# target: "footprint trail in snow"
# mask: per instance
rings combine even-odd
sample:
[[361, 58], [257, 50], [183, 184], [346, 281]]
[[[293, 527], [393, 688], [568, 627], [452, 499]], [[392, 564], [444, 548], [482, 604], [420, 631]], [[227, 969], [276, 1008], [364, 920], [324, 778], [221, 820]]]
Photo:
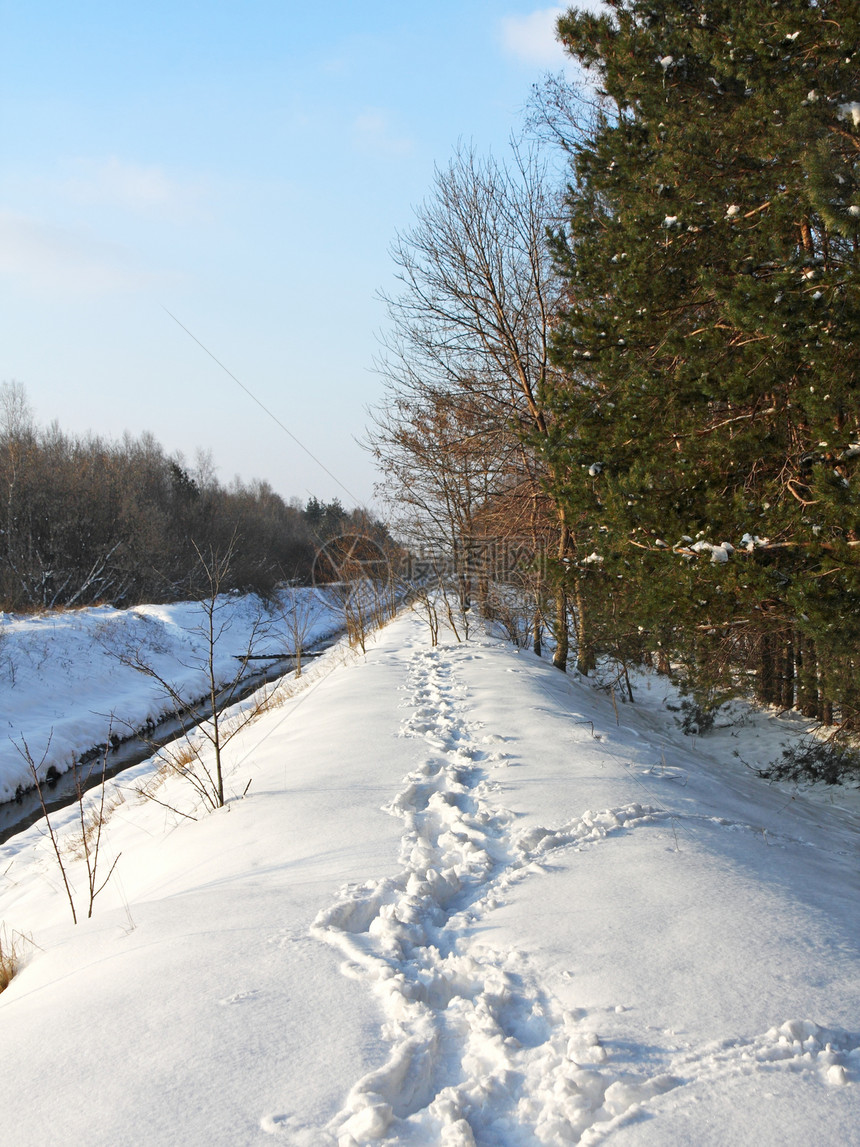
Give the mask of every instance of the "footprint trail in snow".
[[568, 1013], [540, 987], [523, 953], [494, 951], [474, 939], [474, 924], [501, 903], [510, 885], [544, 870], [541, 861], [558, 848], [589, 846], [615, 834], [669, 819], [665, 811], [635, 804], [582, 816], [560, 828], [516, 830], [513, 816], [495, 802], [499, 788], [487, 774], [504, 763], [498, 740], [468, 720], [468, 693], [452, 665], [453, 651], [437, 649], [413, 653], [407, 686], [412, 713], [403, 723], [400, 734], [424, 741], [424, 756], [386, 810], [404, 821], [399, 875], [345, 888], [336, 902], [318, 915], [311, 932], [344, 954], [343, 972], [367, 983], [381, 1001], [386, 1019], [383, 1033], [391, 1048], [387, 1061], [351, 1087], [343, 1108], [322, 1133], [288, 1116], [266, 1117], [261, 1126], [274, 1134], [288, 1132], [291, 1143], [360, 1147], [385, 1139], [402, 1144], [449, 1147], [524, 1147], [528, 1144], [590, 1143], [637, 1115], [647, 1101], [683, 1085], [758, 1066], [768, 1068], [790, 1059], [793, 1070], [813, 1072], [830, 1084], [844, 1083], [856, 1039], [807, 1024], [787, 1024], [753, 1040], [727, 1041], [677, 1058], [651, 1077], [614, 1065], [583, 1012]]

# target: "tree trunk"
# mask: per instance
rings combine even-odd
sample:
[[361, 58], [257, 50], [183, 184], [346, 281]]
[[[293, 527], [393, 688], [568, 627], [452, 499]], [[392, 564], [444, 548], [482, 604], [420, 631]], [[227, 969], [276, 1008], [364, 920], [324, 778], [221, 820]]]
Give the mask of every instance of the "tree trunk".
[[[560, 580], [556, 593], [556, 602], [555, 633], [556, 645], [553, 656], [553, 666], [566, 673], [569, 645], [568, 616], [567, 594]], [[557, 554], [560, 568], [559, 575], [563, 576], [563, 564], [569, 544], [570, 534], [561, 514], [559, 512], [560, 528], [558, 550]]]
[[595, 653], [588, 626], [588, 618], [581, 590], [581, 584], [578, 578], [575, 583], [575, 604], [577, 647], [577, 670], [585, 676], [595, 667]]
[[758, 649], [758, 662], [755, 689], [756, 700], [761, 704], [767, 705], [773, 703], [775, 689], [774, 652], [772, 638], [767, 632], [762, 632], [759, 638]]
[[831, 700], [822, 696], [819, 702], [820, 722], [826, 726], [830, 726], [834, 724], [833, 715], [833, 704]]
[[562, 671], [566, 672], [568, 654], [569, 650], [568, 622], [567, 597], [564, 589], [560, 584], [556, 592], [556, 604], [555, 635], [556, 643], [553, 655], [553, 665]]
[[808, 637], [798, 634], [796, 642], [796, 651], [795, 662], [797, 682], [797, 707], [804, 716], [814, 719], [818, 718], [817, 660], [814, 644]]
[[784, 709], [790, 709], [794, 707], [795, 689], [795, 653], [793, 640], [790, 634], [784, 648], [781, 704]]

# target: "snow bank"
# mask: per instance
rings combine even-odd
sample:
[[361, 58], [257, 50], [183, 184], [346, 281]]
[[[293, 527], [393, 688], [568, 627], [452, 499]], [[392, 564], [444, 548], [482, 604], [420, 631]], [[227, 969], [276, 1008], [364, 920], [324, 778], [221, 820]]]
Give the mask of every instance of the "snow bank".
[[[356, 1147], [383, 1141], [426, 1147], [522, 1147], [526, 1144], [856, 1144], [860, 1115], [860, 956], [856, 945], [858, 816], [761, 782], [724, 747], [680, 734], [657, 681], [617, 717], [610, 698], [487, 636], [430, 650], [420, 621], [407, 614], [382, 631], [364, 658], [331, 650], [292, 696], [251, 725], [229, 746], [229, 806], [196, 821], [135, 797], [130, 787], [107, 825], [106, 854], [121, 859], [92, 921], [71, 927], [43, 835], [35, 827], [0, 848], [0, 911], [7, 927], [33, 936], [26, 965], [0, 999], [5, 1116], [19, 1143], [260, 1145]], [[762, 729], [752, 724], [721, 732], [749, 756]], [[166, 804], [194, 812], [178, 780], [160, 789]]]
[[[200, 602], [145, 605], [122, 611], [108, 606], [31, 615], [0, 615], [0, 802], [13, 798], [17, 788], [33, 784], [27, 763], [15, 746], [26, 744], [43, 777], [49, 768], [64, 773], [83, 752], [107, 741], [110, 734], [124, 738], [156, 722], [176, 708], [164, 686], [134, 668], [135, 661], [149, 666], [185, 699], [196, 699], [207, 693], [208, 620]], [[254, 595], [219, 597], [216, 610], [215, 673], [220, 682], [230, 682], [237, 672], [238, 658], [252, 647], [255, 655], [284, 655], [293, 652], [292, 615], [298, 607], [307, 645], [337, 630], [342, 623], [334, 606], [312, 589], [286, 590], [277, 601], [266, 604]]]

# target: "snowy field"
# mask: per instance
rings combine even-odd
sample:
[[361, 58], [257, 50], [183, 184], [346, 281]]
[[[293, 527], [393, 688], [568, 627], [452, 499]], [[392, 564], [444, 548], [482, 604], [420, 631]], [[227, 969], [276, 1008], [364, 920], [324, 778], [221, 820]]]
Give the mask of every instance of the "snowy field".
[[[196, 601], [165, 605], [144, 605], [122, 611], [108, 606], [30, 615], [0, 614], [0, 802], [14, 798], [17, 787], [33, 785], [27, 761], [16, 747], [26, 745], [43, 778], [49, 768], [65, 773], [79, 755], [114, 736], [125, 738], [175, 710], [169, 689], [134, 666], [148, 666], [184, 700], [196, 700], [208, 690], [209, 627], [205, 607]], [[343, 627], [342, 614], [318, 591], [303, 588], [282, 591], [280, 597], [266, 604], [254, 595], [230, 595], [215, 599], [213, 666], [219, 684], [234, 679], [244, 654], [282, 656], [293, 652], [297, 634], [305, 647]]]
[[[483, 633], [467, 644], [429, 648], [426, 627], [406, 613], [377, 635], [363, 656], [336, 646], [229, 744], [227, 807], [204, 816], [179, 777], [158, 782], [159, 805], [134, 791], [157, 782], [150, 762], [112, 783], [101, 865], [120, 859], [89, 920], [73, 926], [50, 843], [37, 825], [0, 846], [0, 904], [4, 943], [17, 942], [24, 965], [0, 998], [3, 1116], [16, 1147], [158, 1145], [346, 1147], [382, 1142], [429, 1147], [529, 1147], [536, 1144], [680, 1145], [860, 1145], [860, 891], [857, 793], [843, 790], [816, 795], [764, 783], [748, 767], [774, 758], [791, 724], [760, 713], [700, 740], [684, 736], [665, 704], [666, 682], [653, 677], [616, 716], [610, 697]], [[70, 812], [56, 818], [75, 897], [83, 898], [86, 879]]]

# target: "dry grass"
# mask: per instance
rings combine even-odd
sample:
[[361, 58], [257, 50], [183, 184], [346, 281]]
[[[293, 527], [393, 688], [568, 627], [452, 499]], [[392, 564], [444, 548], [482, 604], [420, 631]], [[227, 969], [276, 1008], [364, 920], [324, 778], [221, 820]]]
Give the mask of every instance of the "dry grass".
[[[208, 749], [204, 741], [193, 741], [194, 729], [187, 735], [160, 749], [157, 755], [158, 767], [148, 778], [139, 780], [130, 790], [142, 801], [150, 800], [183, 817], [196, 821], [196, 816], [156, 794], [169, 779], [179, 776], [188, 781], [206, 800], [204, 791], [213, 780], [204, 757]], [[354, 660], [357, 651], [345, 646], [337, 658], [321, 671], [310, 661], [311, 668], [304, 671], [301, 677], [282, 677], [275, 686], [262, 686], [248, 708], [221, 721], [222, 746], [227, 744], [233, 737], [262, 716], [281, 707], [297, 695], [311, 689], [330, 673], [335, 666]]]
[[279, 687], [276, 686], [270, 689], [265, 687], [260, 691], [260, 695], [254, 699], [254, 703], [249, 715], [249, 720], [252, 721], [267, 712], [279, 706], [283, 701], [278, 697]]
[[198, 749], [186, 738], [179, 742], [175, 742], [163, 749], [161, 754], [163, 762], [159, 771], [164, 770], [167, 775], [184, 772], [197, 760]]
[[4, 928], [0, 933], [0, 992], [4, 991], [14, 977], [18, 969], [19, 961], [19, 955], [14, 941], [9, 940]]
[[184, 776], [197, 760], [197, 750], [186, 736], [166, 746], [162, 747], [157, 754], [159, 765], [155, 772], [148, 778], [139, 782], [133, 790], [140, 799], [154, 799], [154, 793], [159, 789], [172, 777], [177, 775]]
[[[297, 694], [312, 686], [319, 676], [312, 671], [314, 662], [309, 658], [300, 676], [295, 675], [291, 677], [286, 674], [274, 687], [264, 689], [259, 697], [255, 698], [249, 721], [253, 721], [265, 714], [282, 707]], [[347, 659], [342, 656], [341, 663]]]
[[107, 822], [111, 814], [126, 801], [122, 792], [117, 789], [110, 796], [105, 799], [103, 806], [95, 802], [90, 809], [85, 812], [83, 829], [71, 834], [64, 844], [63, 851], [74, 859], [84, 859], [88, 854], [92, 854], [100, 828]]

